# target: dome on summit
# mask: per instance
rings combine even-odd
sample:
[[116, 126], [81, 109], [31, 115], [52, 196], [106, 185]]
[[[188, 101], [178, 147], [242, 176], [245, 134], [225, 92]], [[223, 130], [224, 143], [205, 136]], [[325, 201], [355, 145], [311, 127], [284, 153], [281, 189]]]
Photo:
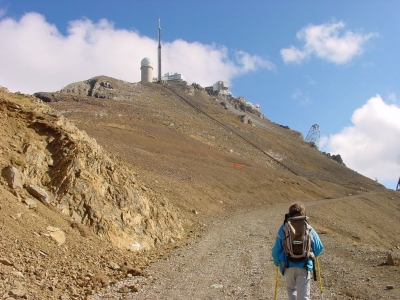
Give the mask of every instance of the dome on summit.
[[141, 67], [145, 66], [149, 66], [152, 67], [152, 63], [150, 59], [151, 58], [146, 57], [142, 59], [141, 63]]

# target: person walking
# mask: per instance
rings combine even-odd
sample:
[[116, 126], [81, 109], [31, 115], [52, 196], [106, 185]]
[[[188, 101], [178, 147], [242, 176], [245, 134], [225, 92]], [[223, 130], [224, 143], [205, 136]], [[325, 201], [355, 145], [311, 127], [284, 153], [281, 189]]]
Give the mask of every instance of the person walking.
[[323, 252], [324, 248], [322, 243], [317, 233], [307, 222], [305, 207], [302, 203], [294, 203], [289, 208], [289, 213], [285, 215], [285, 221], [278, 230], [275, 242], [271, 253], [274, 263], [280, 270], [281, 274], [285, 276], [288, 296], [289, 300], [310, 300], [311, 271], [315, 270], [315, 258]]

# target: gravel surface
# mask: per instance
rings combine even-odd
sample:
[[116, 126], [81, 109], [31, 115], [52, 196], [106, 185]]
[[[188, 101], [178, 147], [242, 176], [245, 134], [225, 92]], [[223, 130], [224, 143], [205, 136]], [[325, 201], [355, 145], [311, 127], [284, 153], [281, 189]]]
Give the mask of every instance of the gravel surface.
[[[225, 219], [212, 226], [203, 237], [184, 248], [174, 250], [168, 258], [153, 263], [147, 271], [148, 277], [134, 277], [110, 286], [106, 292], [93, 296], [93, 299], [273, 299], [276, 273], [270, 254], [277, 230], [282, 221], [282, 217], [288, 205], [277, 205], [267, 210], [249, 211]], [[326, 250], [320, 258], [320, 262], [323, 281], [323, 295], [321, 295], [318, 282], [312, 281], [312, 299], [349, 299], [399, 299], [399, 289], [392, 285], [398, 282], [398, 267], [383, 266], [385, 252], [379, 251], [367, 246], [338, 243], [338, 236], [317, 228]], [[280, 276], [277, 299], [286, 299], [285, 279]], [[124, 286], [135, 287], [135, 292], [126, 294]], [[318, 217], [317, 202], [309, 207]], [[327, 204], [327, 200], [321, 200], [320, 204]]]
[[[267, 211], [247, 212], [223, 220], [216, 224], [199, 240], [182, 249], [175, 249], [168, 258], [154, 263], [148, 270], [149, 277], [139, 277], [126, 280], [125, 285], [138, 287], [138, 292], [130, 295], [128, 299], [264, 299], [273, 294], [275, 278], [275, 268], [270, 257], [270, 252], [277, 229], [281, 221], [280, 216], [284, 208], [278, 207]], [[121, 293], [116, 292], [121, 288], [117, 286], [110, 288], [108, 292], [94, 299], [120, 299]], [[283, 295], [284, 291], [281, 286], [278, 293]], [[284, 280], [280, 280], [282, 285]]]

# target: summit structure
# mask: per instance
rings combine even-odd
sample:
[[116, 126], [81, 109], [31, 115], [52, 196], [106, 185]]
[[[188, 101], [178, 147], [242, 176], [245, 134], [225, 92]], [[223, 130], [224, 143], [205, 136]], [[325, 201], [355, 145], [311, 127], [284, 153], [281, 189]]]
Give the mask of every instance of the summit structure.
[[158, 35], [158, 82], [161, 82], [161, 33], [160, 20], [159, 18]]
[[141, 61], [141, 82], [152, 82], [152, 76], [153, 67], [150, 58], [146, 57]]

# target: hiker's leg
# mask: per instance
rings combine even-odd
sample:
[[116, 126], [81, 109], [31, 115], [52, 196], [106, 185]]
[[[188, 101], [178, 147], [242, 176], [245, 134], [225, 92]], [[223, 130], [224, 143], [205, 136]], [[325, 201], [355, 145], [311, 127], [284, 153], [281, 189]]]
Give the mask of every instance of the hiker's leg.
[[310, 290], [311, 276], [310, 271], [309, 271], [305, 269], [298, 269], [297, 271], [296, 282], [297, 296], [297, 300], [309, 300], [310, 298]]
[[298, 268], [293, 267], [285, 269], [285, 277], [287, 289], [288, 297], [289, 300], [297, 300], [296, 283], [296, 269]]

